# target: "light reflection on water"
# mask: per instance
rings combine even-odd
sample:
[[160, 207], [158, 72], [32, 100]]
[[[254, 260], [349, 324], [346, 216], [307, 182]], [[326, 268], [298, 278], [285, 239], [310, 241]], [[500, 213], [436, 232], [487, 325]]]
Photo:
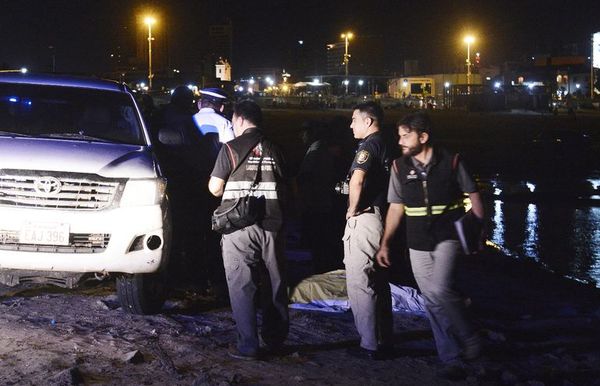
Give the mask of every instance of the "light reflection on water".
[[577, 208], [573, 205], [569, 205], [561, 203], [550, 203], [504, 202], [500, 200], [495, 200], [489, 206], [491, 228], [489, 233], [491, 240], [506, 252], [512, 255], [531, 259], [562, 275], [569, 276], [583, 281], [594, 282], [600, 287], [600, 207]]
[[538, 225], [537, 206], [533, 204], [529, 204], [527, 207], [527, 211], [525, 229], [525, 241], [523, 247], [525, 254], [532, 257], [537, 261], [539, 261], [538, 250], [537, 246], [538, 242]]
[[491, 233], [492, 237], [491, 236], [491, 241], [498, 245], [503, 246], [504, 242], [504, 224], [503, 207], [502, 209], [503, 204], [501, 200], [494, 200], [494, 210], [492, 218], [493, 226]]

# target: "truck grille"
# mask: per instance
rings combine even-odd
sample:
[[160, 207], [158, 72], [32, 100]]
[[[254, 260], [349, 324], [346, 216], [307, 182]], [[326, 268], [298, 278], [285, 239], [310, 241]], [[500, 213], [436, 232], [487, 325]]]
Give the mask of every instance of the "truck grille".
[[69, 236], [69, 244], [60, 246], [46, 245], [24, 244], [19, 242], [19, 231], [0, 230], [0, 250], [10, 250], [36, 252], [69, 253], [97, 253], [104, 252], [107, 247], [110, 240], [110, 234], [94, 233], [71, 233]]
[[52, 171], [46, 174], [30, 175], [4, 174], [0, 173], [0, 205], [6, 205], [22, 207], [80, 210], [101, 210], [113, 205], [119, 182], [115, 181], [103, 181], [88, 177], [74, 177], [52, 176]]

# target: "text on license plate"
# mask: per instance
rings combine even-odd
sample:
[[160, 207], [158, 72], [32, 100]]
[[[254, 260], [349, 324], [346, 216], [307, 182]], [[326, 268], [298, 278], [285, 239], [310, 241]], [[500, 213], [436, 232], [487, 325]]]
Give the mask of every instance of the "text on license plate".
[[59, 223], [25, 223], [21, 229], [19, 236], [19, 242], [22, 244], [32, 244], [55, 245], [69, 245], [69, 224]]

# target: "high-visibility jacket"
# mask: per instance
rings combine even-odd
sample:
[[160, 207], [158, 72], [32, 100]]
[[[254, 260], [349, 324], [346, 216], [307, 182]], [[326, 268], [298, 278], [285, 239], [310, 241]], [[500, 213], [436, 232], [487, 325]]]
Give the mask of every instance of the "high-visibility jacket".
[[431, 252], [440, 241], [458, 239], [453, 223], [464, 214], [463, 194], [456, 178], [456, 171], [458, 156], [445, 151], [434, 148], [433, 162], [426, 176], [422, 175], [413, 163], [411, 157], [403, 157], [395, 160], [393, 170], [398, 174], [402, 187], [402, 194], [405, 207], [405, 214], [407, 230], [407, 243], [409, 248]]
[[[247, 196], [252, 191], [253, 196], [264, 198], [265, 208], [265, 215], [258, 223], [264, 229], [270, 231], [279, 231], [283, 223], [282, 202], [284, 193], [283, 178], [283, 167], [281, 159], [275, 145], [264, 137], [259, 129], [249, 128], [242, 135], [224, 144], [228, 153], [228, 157], [232, 163], [232, 174], [227, 178], [222, 199], [223, 204], [229, 202], [233, 203], [237, 198]], [[257, 186], [252, 190], [259, 164], [261, 169]], [[235, 170], [240, 162], [243, 163]]]

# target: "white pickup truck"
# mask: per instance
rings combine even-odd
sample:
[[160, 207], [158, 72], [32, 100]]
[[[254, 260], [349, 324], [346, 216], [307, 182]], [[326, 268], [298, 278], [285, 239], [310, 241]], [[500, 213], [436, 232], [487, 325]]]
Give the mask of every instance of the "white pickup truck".
[[50, 283], [71, 288], [86, 278], [115, 276], [118, 296], [124, 310], [134, 313], [154, 313], [160, 310], [163, 302], [164, 274], [168, 259], [171, 235], [166, 184], [152, 150], [150, 138], [132, 94], [126, 86], [115, 82], [83, 78], [2, 72], [0, 76], [0, 282], [10, 286], [25, 283]]

